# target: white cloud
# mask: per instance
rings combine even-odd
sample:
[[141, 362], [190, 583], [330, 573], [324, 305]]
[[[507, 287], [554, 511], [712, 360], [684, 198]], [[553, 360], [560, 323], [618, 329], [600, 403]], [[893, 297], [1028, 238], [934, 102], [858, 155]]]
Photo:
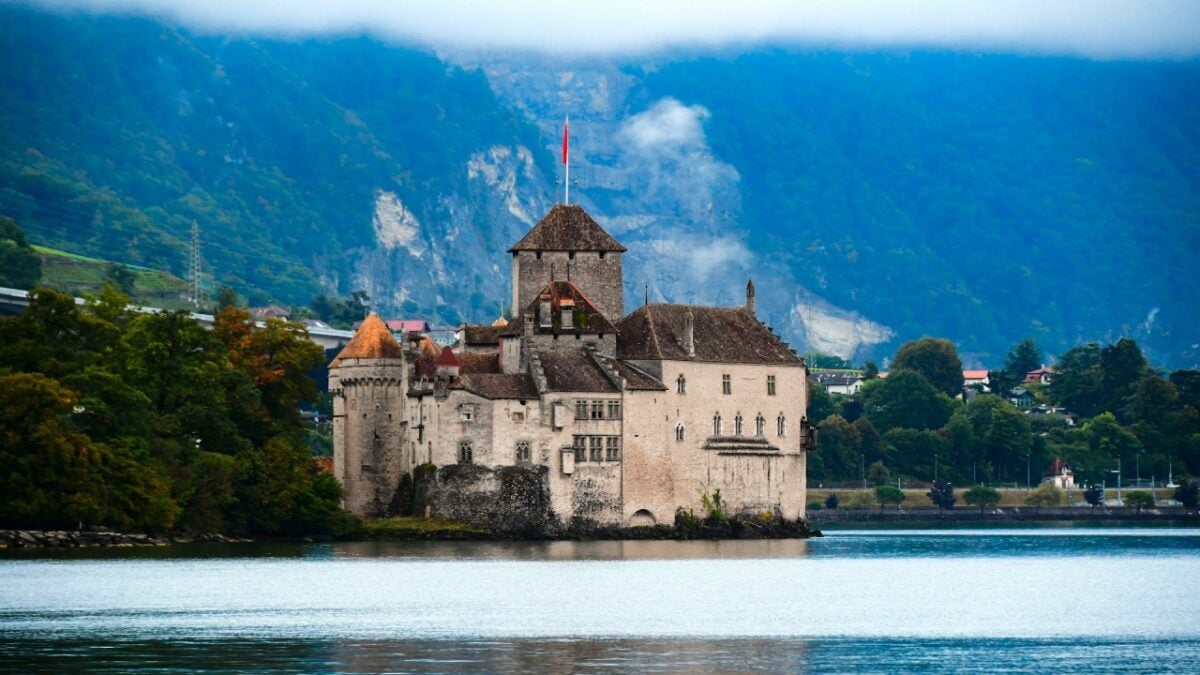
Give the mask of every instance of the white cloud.
[[485, 2], [471, 0], [244, 0], [29, 0], [36, 5], [69, 9], [147, 14], [208, 30], [300, 35], [366, 32], [387, 38], [428, 44], [440, 48], [514, 49], [561, 53], [638, 53], [674, 47], [711, 47], [763, 42], [876, 47], [945, 47], [975, 50], [1071, 54], [1095, 57], [1187, 57], [1200, 55], [1200, 1], [1179, 0], [843, 0], [834, 3], [793, 0], [657, 0], [618, 0], [567, 2], [556, 0]]
[[685, 106], [676, 99], [667, 97], [661, 100], [646, 111], [632, 116], [624, 122], [618, 135], [618, 140], [626, 144], [636, 151], [654, 153], [668, 152], [673, 153], [693, 149], [706, 149], [707, 143], [701, 122], [710, 116], [709, 111], [701, 105]]

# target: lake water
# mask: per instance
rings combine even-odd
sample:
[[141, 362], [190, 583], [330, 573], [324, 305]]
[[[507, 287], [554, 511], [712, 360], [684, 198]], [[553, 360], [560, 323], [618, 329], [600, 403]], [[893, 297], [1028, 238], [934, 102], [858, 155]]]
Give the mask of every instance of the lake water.
[[835, 531], [808, 541], [468, 543], [410, 542], [285, 545], [254, 544], [3, 554], [0, 558], [0, 671], [180, 672], [189, 670], [363, 672], [498, 670], [538, 671], [982, 671], [1200, 672], [1200, 529], [965, 529]]

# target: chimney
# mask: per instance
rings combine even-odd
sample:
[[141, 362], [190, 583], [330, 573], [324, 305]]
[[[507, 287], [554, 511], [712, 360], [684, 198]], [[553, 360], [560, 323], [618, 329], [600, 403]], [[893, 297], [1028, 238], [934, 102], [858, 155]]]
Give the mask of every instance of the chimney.
[[694, 327], [694, 317], [690, 307], [684, 317], [684, 348], [689, 357], [695, 357]]
[[756, 312], [755, 289], [752, 279], [748, 281], [746, 288], [746, 309], [751, 315], [756, 317]]

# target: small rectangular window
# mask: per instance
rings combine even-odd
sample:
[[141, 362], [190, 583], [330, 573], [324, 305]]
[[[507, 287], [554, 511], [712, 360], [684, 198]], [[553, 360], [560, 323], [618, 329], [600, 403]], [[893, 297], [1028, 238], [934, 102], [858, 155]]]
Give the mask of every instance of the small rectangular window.
[[767, 375], [767, 394], [770, 396], [776, 396], [776, 379], [774, 375]]
[[621, 419], [621, 405], [620, 401], [609, 401], [607, 407], [607, 419]]
[[465, 422], [473, 422], [475, 410], [473, 405], [466, 404], [460, 407], [460, 421]]
[[529, 464], [531, 460], [531, 452], [530, 443], [526, 441], [521, 441], [516, 444], [516, 460], [518, 464]]
[[604, 419], [604, 401], [593, 401], [591, 408], [591, 419], [596, 420]]
[[603, 461], [603, 437], [597, 436], [588, 437], [589, 445], [589, 453], [590, 461], [595, 462], [599, 462]]
[[573, 446], [575, 461], [578, 463], [586, 462], [587, 458], [586, 456], [585, 437], [583, 436], [577, 435], [573, 437]]
[[732, 393], [731, 376], [728, 374], [722, 374], [722, 393], [725, 395], [729, 395]]
[[606, 437], [606, 445], [605, 449], [606, 453], [606, 461], [620, 461], [620, 437], [616, 436]]
[[561, 327], [564, 329], [569, 329], [573, 328], [573, 310], [568, 308], [563, 308], [561, 311]]
[[575, 420], [584, 420], [588, 419], [588, 402], [584, 400], [579, 400], [576, 402], [575, 415]]
[[524, 412], [514, 411], [511, 415], [513, 422], [520, 423], [524, 421]]

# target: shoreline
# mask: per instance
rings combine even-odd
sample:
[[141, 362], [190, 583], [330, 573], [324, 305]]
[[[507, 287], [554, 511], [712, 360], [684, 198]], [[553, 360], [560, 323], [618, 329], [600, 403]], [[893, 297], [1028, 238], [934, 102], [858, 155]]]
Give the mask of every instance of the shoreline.
[[1007, 507], [986, 509], [981, 513], [978, 508], [968, 506], [945, 510], [940, 510], [934, 507], [918, 507], [907, 509], [885, 508], [882, 512], [877, 509], [825, 509], [809, 512], [809, 521], [816, 527], [848, 523], [922, 523], [935, 525], [941, 523], [1011, 523], [1064, 522], [1075, 526], [1088, 523], [1105, 524], [1125, 523], [1134, 525], [1200, 526], [1200, 512], [1175, 507], [1137, 510], [1131, 507], [1098, 507], [1094, 509], [1077, 507], [1046, 507], [1036, 510], [1029, 507]]

